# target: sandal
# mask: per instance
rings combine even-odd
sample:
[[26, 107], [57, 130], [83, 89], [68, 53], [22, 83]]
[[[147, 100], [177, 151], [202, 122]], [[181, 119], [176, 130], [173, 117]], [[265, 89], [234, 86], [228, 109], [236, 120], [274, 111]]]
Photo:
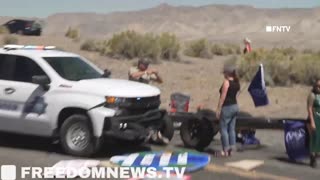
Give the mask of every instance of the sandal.
[[228, 157], [228, 153], [227, 153], [224, 151], [215, 151], [214, 154], [215, 157]]

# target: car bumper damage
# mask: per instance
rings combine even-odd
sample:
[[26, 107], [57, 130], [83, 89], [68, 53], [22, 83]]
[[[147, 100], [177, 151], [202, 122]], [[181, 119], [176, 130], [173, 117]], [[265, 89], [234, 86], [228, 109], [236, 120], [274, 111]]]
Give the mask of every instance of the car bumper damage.
[[130, 115], [126, 116], [126, 115], [111, 117], [106, 117], [104, 121], [103, 131], [103, 135], [117, 139], [132, 141], [137, 140], [143, 140], [148, 141], [152, 133], [159, 129], [163, 126], [163, 122], [161, 120], [166, 114], [166, 110], [154, 109], [156, 110], [150, 110], [142, 114], [136, 115]]

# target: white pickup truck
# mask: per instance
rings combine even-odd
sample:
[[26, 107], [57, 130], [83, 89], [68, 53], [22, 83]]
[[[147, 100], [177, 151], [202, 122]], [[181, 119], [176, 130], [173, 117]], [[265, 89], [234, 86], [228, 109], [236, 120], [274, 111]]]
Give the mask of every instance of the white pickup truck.
[[173, 136], [173, 123], [168, 117], [165, 110], [160, 110], [160, 92], [158, 88], [141, 83], [125, 80], [106, 78], [101, 70], [84, 58], [75, 54], [55, 50], [53, 46], [37, 46], [7, 45], [0, 49], [0, 131], [14, 133], [47, 137], [58, 139], [66, 153], [78, 156], [89, 156], [95, 154], [105, 138], [115, 138], [120, 140], [137, 142], [141, 143], [147, 141], [151, 132], [159, 132], [170, 141]]

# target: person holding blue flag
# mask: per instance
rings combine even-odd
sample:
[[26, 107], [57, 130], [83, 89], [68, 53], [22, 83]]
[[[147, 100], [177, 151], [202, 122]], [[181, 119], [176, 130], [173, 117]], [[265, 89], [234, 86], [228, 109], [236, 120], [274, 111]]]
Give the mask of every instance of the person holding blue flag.
[[307, 103], [308, 117], [308, 126], [310, 137], [310, 166], [314, 168], [318, 167], [317, 166], [317, 160], [316, 162], [317, 155], [320, 151], [320, 79], [315, 83], [311, 92], [308, 97]]
[[225, 65], [223, 71], [224, 76], [224, 80], [219, 92], [220, 92], [220, 97], [216, 113], [216, 117], [220, 120], [220, 130], [222, 146], [222, 150], [220, 155], [226, 157], [231, 155], [232, 150], [234, 150], [236, 145], [236, 129], [235, 131], [236, 123], [236, 119], [239, 109], [237, 102], [237, 95], [240, 89], [240, 84], [239, 79], [236, 72], [236, 67], [231, 65]]

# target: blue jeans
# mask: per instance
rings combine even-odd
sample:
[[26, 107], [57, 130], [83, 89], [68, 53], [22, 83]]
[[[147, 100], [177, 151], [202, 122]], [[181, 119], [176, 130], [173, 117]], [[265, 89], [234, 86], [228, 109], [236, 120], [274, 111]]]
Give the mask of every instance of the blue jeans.
[[236, 142], [236, 133], [235, 129], [236, 123], [236, 117], [239, 111], [238, 105], [236, 103], [235, 105], [225, 106], [222, 108], [220, 118], [220, 130], [222, 146], [224, 151], [227, 151], [233, 148], [235, 148]]

